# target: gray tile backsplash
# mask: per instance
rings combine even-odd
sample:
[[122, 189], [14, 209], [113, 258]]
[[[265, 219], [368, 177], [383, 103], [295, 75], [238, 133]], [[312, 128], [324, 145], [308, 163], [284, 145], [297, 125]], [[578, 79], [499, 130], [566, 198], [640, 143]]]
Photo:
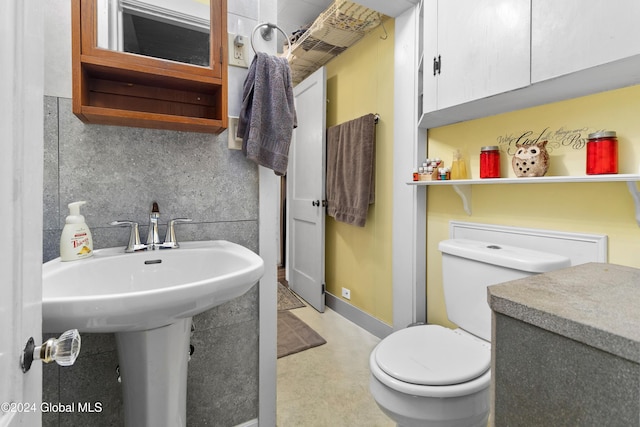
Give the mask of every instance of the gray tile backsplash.
[[[128, 229], [108, 225], [113, 220], [131, 220], [139, 222], [142, 239], [146, 237], [148, 217], [152, 202], [157, 201], [161, 213], [160, 234], [163, 239], [167, 221], [172, 218], [189, 217], [194, 222], [178, 225], [176, 231], [178, 241], [222, 239], [238, 243], [258, 252], [258, 173], [256, 165], [246, 160], [241, 152], [227, 149], [227, 132], [217, 135], [85, 124], [72, 114], [70, 98], [45, 97], [44, 190], [43, 262], [59, 256], [59, 236], [68, 213], [67, 204], [73, 201], [87, 200], [81, 211], [92, 231], [95, 249], [125, 245], [128, 240]], [[195, 317], [192, 343], [196, 348], [189, 366], [187, 407], [189, 425], [226, 426], [236, 425], [258, 417], [258, 291], [255, 285], [246, 295]], [[44, 414], [43, 424], [47, 426], [123, 426], [121, 392], [115, 371], [118, 362], [115, 341], [112, 334], [84, 334], [81, 355], [75, 366], [67, 368], [46, 365], [44, 371], [43, 402], [57, 403], [99, 401], [105, 410], [99, 414]]]

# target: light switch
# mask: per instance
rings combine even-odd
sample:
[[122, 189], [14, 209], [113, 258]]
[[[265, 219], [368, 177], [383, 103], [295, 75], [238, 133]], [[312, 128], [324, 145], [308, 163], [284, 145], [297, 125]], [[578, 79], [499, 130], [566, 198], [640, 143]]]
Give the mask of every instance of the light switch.
[[228, 149], [233, 150], [242, 150], [242, 138], [236, 138], [238, 122], [239, 118], [230, 116], [228, 118]]

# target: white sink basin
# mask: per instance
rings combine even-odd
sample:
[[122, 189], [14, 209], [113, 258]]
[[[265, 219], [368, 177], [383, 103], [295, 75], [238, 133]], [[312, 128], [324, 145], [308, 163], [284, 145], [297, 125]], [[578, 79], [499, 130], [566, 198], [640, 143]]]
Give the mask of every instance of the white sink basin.
[[263, 260], [256, 254], [242, 246], [225, 241], [203, 241], [199, 242], [182, 242], [179, 249], [167, 249], [125, 254], [122, 247], [95, 250], [93, 257], [71, 262], [61, 262], [59, 258], [45, 263], [43, 267], [43, 332], [59, 332], [74, 328], [82, 332], [113, 332], [146, 330], [168, 325], [182, 318], [187, 318], [242, 295], [261, 278], [264, 269]]
[[43, 332], [57, 332], [72, 329], [90, 333], [105, 332], [115, 333], [121, 372], [125, 427], [186, 426], [186, 388], [192, 316], [244, 294], [263, 276], [264, 262], [258, 255], [239, 245], [225, 241], [202, 241], [198, 242], [181, 242], [179, 249], [158, 250], [124, 254], [124, 247], [95, 250], [93, 257], [71, 262], [61, 262], [59, 258], [43, 264]]

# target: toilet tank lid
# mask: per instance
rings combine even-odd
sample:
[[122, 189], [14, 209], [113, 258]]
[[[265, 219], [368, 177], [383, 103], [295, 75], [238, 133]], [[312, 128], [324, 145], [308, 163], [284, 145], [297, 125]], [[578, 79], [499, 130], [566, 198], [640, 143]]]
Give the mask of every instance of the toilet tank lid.
[[518, 247], [488, 242], [465, 239], [450, 239], [439, 242], [439, 250], [444, 254], [448, 254], [489, 264], [510, 268], [521, 271], [536, 273], [541, 273], [568, 267], [572, 264], [568, 257], [561, 255]]

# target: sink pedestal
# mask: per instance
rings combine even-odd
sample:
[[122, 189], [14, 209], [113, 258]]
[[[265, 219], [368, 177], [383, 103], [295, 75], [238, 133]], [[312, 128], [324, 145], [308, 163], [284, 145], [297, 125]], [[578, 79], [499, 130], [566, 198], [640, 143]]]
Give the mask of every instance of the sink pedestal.
[[123, 389], [125, 427], [186, 426], [186, 391], [191, 325], [192, 319], [187, 317], [167, 326], [150, 330], [115, 333]]

